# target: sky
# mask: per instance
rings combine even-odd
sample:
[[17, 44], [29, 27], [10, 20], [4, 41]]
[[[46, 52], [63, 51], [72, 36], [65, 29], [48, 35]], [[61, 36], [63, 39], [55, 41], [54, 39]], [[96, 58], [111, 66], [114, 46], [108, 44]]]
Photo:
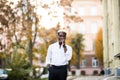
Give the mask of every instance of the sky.
[[[63, 8], [58, 7], [58, 5], [57, 4], [51, 5], [53, 1], [56, 2], [61, 0], [31, 0], [33, 5], [37, 5], [39, 7], [35, 8], [37, 9], [37, 14], [43, 17], [40, 18], [40, 25], [47, 28], [48, 29], [52, 27], [55, 27], [56, 26], [58, 22], [62, 24], [60, 25], [63, 26], [64, 25], [63, 12], [64, 11]], [[40, 6], [40, 5], [44, 5], [45, 4], [49, 4], [50, 5], [50, 9], [45, 9]], [[19, 1], [21, 0], [7, 0], [13, 2], [14, 2], [16, 5], [18, 1]], [[51, 12], [51, 13], [49, 16], [48, 13]], [[13, 5], [12, 7], [14, 7]]]
[[[63, 11], [64, 13], [64, 8], [59, 6], [59, 8], [57, 2], [58, 1], [59, 3], [60, 0], [30, 0], [32, 1], [32, 4], [37, 5], [36, 11], [38, 15], [41, 15], [39, 16], [40, 22], [40, 26], [44, 27], [48, 29], [52, 27], [56, 27], [57, 24], [60, 23], [61, 28], [64, 28], [65, 24], [66, 25], [63, 16], [64, 18], [64, 14]], [[77, 30], [81, 31], [79, 32], [84, 32], [85, 30], [84, 26], [85, 27], [84, 25], [79, 25], [84, 27], [82, 28], [79, 27]], [[49, 8], [47, 9], [42, 8], [42, 7], [40, 6], [45, 4], [49, 4]], [[18, 3], [16, 2], [20, 0], [8, 0], [11, 1], [15, 1], [13, 2]], [[76, 30], [76, 28], [74, 27], [69, 27], [73, 30]], [[93, 31], [93, 32], [98, 30], [96, 30], [96, 25]], [[74, 25], [70, 24], [70, 26], [75, 26], [75, 22]], [[56, 3], [54, 4], [52, 4], [53, 1]], [[96, 10], [91, 9], [94, 11]], [[80, 10], [81, 11], [83, 10], [84, 9]], [[79, 12], [81, 13], [83, 12], [81, 12]], [[74, 9], [73, 10], [74, 12]]]
[[[64, 9], [62, 7], [58, 7], [58, 5], [57, 4], [53, 4], [53, 5], [48, 6], [51, 7], [49, 9], [45, 9], [40, 6], [38, 6], [37, 11], [38, 14], [42, 16], [41, 19], [41, 20], [40, 24], [48, 29], [52, 27], [55, 27], [58, 23], [59, 22], [63, 28], [64, 24], [64, 21], [63, 16], [64, 18], [63, 13]], [[52, 0], [42, 0], [44, 4], [45, 3], [49, 4], [52, 3], [50, 2], [55, 0]], [[58, 1], [56, 0], [54, 1]], [[50, 16], [49, 14], [50, 12]], [[38, 3], [38, 5], [39, 5], [39, 4]]]

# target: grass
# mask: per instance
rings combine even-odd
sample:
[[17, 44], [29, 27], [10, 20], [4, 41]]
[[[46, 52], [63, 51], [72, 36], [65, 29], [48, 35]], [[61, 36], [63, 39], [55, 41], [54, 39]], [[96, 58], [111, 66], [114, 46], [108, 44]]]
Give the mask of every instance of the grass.
[[44, 78], [42, 79], [33, 79], [36, 80], [48, 80], [48, 78]]
[[42, 80], [48, 80], [48, 78], [43, 78], [45, 79], [39, 79]]

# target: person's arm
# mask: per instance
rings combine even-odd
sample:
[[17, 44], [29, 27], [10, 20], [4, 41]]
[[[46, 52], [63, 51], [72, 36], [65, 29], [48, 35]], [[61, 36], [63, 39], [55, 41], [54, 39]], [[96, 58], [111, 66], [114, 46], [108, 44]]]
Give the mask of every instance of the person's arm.
[[65, 53], [66, 59], [68, 61], [70, 61], [72, 57], [72, 48], [70, 46]]
[[69, 49], [65, 49], [67, 50], [65, 54], [66, 58], [66, 59], [68, 62], [68, 70], [71, 71], [70, 65], [70, 61], [72, 57], [72, 48], [70, 47]]
[[50, 65], [52, 55], [51, 51], [51, 47], [49, 45], [46, 58], [46, 64], [49, 69]]

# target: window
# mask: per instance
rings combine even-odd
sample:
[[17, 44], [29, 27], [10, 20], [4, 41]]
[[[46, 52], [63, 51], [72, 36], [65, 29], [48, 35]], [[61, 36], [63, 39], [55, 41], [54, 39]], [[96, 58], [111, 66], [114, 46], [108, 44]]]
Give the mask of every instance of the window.
[[88, 51], [88, 47], [87, 44], [88, 44], [87, 40], [84, 40], [83, 43], [85, 46], [85, 51]]
[[91, 9], [91, 15], [97, 15], [97, 8], [98, 7], [94, 6], [92, 7], [91, 7], [90, 11]]
[[86, 30], [86, 25], [84, 23], [80, 23], [78, 31], [83, 34], [85, 34]]
[[81, 67], [86, 67], [86, 60], [84, 59], [82, 59], [82, 62]]
[[95, 22], [94, 21], [91, 25], [91, 33], [95, 34], [96, 32], [97, 34], [98, 28], [98, 24]]
[[98, 67], [98, 60], [96, 58], [92, 58], [92, 67]]
[[92, 50], [95, 50], [95, 44], [93, 43], [95, 43], [93, 39], [92, 42]]
[[84, 16], [86, 14], [85, 9], [85, 7], [80, 7], [78, 12], [80, 16]]

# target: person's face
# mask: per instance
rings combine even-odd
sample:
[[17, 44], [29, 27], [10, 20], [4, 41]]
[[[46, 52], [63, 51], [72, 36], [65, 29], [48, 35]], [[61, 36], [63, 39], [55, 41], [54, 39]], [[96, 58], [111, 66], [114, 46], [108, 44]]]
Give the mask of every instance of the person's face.
[[66, 33], [62, 32], [59, 32], [58, 34], [58, 38], [59, 42], [63, 42], [61, 43], [65, 42], [66, 37]]

